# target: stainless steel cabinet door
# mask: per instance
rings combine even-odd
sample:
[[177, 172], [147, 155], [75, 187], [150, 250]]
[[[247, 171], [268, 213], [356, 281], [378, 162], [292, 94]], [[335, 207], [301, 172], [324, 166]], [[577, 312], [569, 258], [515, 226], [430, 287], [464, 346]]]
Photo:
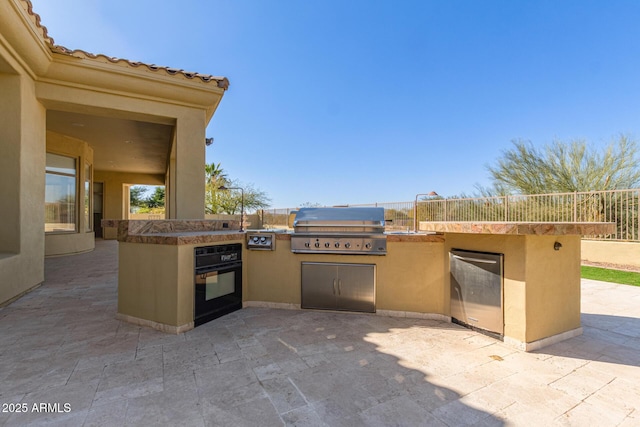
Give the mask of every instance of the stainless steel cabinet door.
[[342, 264], [338, 267], [337, 306], [337, 310], [345, 310], [363, 312], [375, 312], [375, 265], [355, 264]]
[[304, 308], [356, 311], [363, 312], [375, 312], [375, 265], [360, 264], [320, 263], [302, 262], [301, 305]]
[[320, 263], [310, 263], [302, 262], [302, 269], [301, 304], [301, 308], [328, 309], [334, 310], [336, 307], [337, 285], [337, 274], [338, 268], [336, 264]]

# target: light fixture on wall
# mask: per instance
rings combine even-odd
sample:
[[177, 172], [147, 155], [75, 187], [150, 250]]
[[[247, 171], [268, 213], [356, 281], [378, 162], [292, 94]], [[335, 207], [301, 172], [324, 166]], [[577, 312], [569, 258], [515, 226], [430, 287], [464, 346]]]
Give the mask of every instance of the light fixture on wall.
[[205, 144], [207, 147], [213, 144], [214, 140], [214, 138], [212, 137], [210, 138], [205, 138]]
[[559, 251], [562, 246], [562, 244], [561, 243], [556, 241], [553, 246], [554, 250]]
[[240, 232], [245, 231], [243, 230], [244, 210], [244, 192], [243, 188], [237, 187], [227, 187], [223, 185], [218, 187], [219, 190], [240, 190], [241, 192], [241, 211], [240, 228]]

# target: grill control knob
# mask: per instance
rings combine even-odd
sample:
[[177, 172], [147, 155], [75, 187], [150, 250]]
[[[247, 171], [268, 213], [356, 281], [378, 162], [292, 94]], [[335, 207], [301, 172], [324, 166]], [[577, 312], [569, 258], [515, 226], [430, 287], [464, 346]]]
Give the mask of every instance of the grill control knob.
[[261, 237], [260, 241], [263, 243], [266, 242], [267, 238], [266, 240], [266, 237], [262, 236], [264, 237]]
[[351, 246], [352, 245], [348, 242], [344, 244], [345, 248], [349, 249]]
[[331, 247], [330, 246], [330, 243], [328, 242], [327, 242], [323, 245], [327, 248]]
[[372, 246], [371, 243], [366, 243], [365, 246], [366, 249], [371, 249]]
[[305, 242], [304, 245], [307, 249], [308, 248], [310, 247], [310, 242]]
[[340, 244], [341, 243], [337, 242], [334, 244], [335, 248], [339, 248]]
[[259, 238], [258, 236], [254, 236], [252, 240], [253, 240], [254, 243], [257, 243], [259, 239]]
[[320, 243], [319, 242], [315, 242], [314, 246], [317, 248], [321, 247], [320, 246]]

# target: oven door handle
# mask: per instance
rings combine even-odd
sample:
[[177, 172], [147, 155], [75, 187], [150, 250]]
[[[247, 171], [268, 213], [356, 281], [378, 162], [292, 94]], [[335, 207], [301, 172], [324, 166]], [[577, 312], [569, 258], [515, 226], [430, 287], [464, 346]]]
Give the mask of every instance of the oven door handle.
[[476, 258], [470, 257], [465, 257], [457, 255], [453, 255], [454, 258], [459, 259], [463, 261], [467, 261], [480, 263], [491, 264], [495, 264], [498, 262], [494, 260], [489, 260]]
[[210, 267], [207, 267], [205, 271], [200, 270], [200, 271], [196, 270], [195, 274], [204, 278], [210, 273], [223, 271], [224, 270], [228, 270], [240, 268], [242, 267], [242, 262], [234, 262], [230, 263], [222, 264]]

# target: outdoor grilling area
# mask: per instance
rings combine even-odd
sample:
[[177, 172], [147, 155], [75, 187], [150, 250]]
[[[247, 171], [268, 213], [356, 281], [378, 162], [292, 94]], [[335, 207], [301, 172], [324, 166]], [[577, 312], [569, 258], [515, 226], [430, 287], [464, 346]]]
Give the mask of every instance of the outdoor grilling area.
[[[206, 9], [168, 2], [152, 8], [130, 1], [125, 10], [108, 2], [56, 4], [42, 0], [4, 0], [0, 2], [0, 149], [2, 206], [0, 240], [0, 427], [19, 426], [532, 426], [640, 426], [640, 288], [581, 278], [581, 262], [638, 264], [639, 192], [637, 184], [624, 186], [610, 173], [601, 184], [485, 197], [457, 199], [432, 192], [416, 194], [414, 201], [319, 208], [320, 203], [404, 197], [413, 185], [434, 185], [441, 194], [463, 194], [477, 168], [507, 135], [583, 133], [587, 122], [609, 129], [603, 111], [622, 124], [615, 110], [549, 100], [575, 101], [564, 85], [544, 91], [529, 81], [563, 83], [532, 67], [498, 67], [511, 78], [450, 63], [513, 50], [499, 43], [530, 40], [531, 29], [558, 39], [543, 20], [589, 47], [589, 34], [571, 31], [575, 5], [561, 11], [510, 9], [507, 16], [479, 7], [497, 26], [457, 7], [419, 6], [427, 15], [382, 4], [362, 10], [362, 5], [333, 5], [328, 21], [319, 20], [317, 5], [286, 1], [241, 8], [229, 3]], [[602, 73], [584, 73], [573, 94], [617, 93], [599, 82], [616, 82], [627, 96], [630, 80], [602, 78]], [[574, 39], [566, 37], [557, 54], [584, 52], [591, 64], [594, 49], [573, 49]], [[610, 20], [592, 39], [635, 27]], [[46, 26], [84, 32], [54, 40]], [[147, 186], [156, 187], [143, 212], [137, 196]], [[335, 173], [312, 173], [308, 160], [329, 165]], [[237, 86], [221, 75], [201, 73], [209, 69], [239, 76]], [[584, 60], [572, 61], [578, 68], [566, 74], [574, 83]], [[392, 67], [395, 78], [389, 83], [379, 65]], [[529, 99], [525, 108], [510, 108], [510, 100]], [[309, 207], [266, 210], [286, 202]], [[542, 37], [543, 57], [554, 54]], [[518, 23], [506, 38], [504, 22]], [[424, 58], [443, 66], [421, 66]], [[533, 87], [529, 96], [510, 96]], [[622, 102], [619, 111], [634, 110]]]
[[[198, 308], [208, 301], [213, 310], [207, 321], [242, 307], [252, 307], [359, 312], [394, 317], [430, 319], [456, 323], [488, 335], [522, 350], [531, 351], [581, 334], [580, 307], [580, 235], [611, 233], [613, 223], [420, 222], [418, 232], [384, 232], [384, 208], [300, 208], [291, 229], [278, 231], [258, 230], [240, 231], [239, 224], [220, 221], [157, 220], [153, 221], [103, 220], [103, 226], [119, 228], [118, 319], [170, 333], [181, 333], [194, 328], [194, 318], [199, 319]], [[234, 264], [232, 270], [194, 280], [194, 255], [217, 246], [224, 249], [237, 248], [220, 259]], [[199, 290], [195, 282], [208, 288]]]

